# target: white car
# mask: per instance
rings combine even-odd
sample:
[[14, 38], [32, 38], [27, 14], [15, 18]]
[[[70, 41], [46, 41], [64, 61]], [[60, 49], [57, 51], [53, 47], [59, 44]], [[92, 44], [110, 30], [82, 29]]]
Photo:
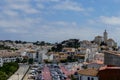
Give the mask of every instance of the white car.
[[34, 70], [29, 70], [29, 72], [30, 74], [36, 71]]

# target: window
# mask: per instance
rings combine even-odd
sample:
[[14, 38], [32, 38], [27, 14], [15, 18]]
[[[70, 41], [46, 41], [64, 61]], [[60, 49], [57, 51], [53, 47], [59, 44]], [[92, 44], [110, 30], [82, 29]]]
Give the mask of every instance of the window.
[[74, 75], [78, 75], [78, 72], [75, 72]]
[[88, 77], [88, 80], [90, 80], [90, 77]]
[[82, 77], [80, 75], [79, 79], [82, 80]]
[[39, 56], [39, 52], [37, 52], [36, 57], [37, 59]]
[[91, 78], [91, 80], [94, 80], [94, 78]]

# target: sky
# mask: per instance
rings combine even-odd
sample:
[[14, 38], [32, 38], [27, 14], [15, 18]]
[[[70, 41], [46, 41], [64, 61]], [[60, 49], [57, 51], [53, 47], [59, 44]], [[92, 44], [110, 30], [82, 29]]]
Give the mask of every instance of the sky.
[[55, 42], [59, 42], [67, 39], [74, 38], [82, 40], [93, 40], [95, 36], [99, 36], [98, 35], [102, 36], [105, 29], [107, 30], [109, 38], [113, 38], [116, 42], [120, 43], [120, 4], [120, 0], [2, 0], [0, 3], [0, 40], [16, 40], [35, 41], [40, 41]]

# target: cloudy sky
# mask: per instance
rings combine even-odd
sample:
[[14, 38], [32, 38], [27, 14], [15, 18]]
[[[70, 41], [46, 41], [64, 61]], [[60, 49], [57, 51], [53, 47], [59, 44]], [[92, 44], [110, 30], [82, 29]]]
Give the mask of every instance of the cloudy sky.
[[39, 40], [40, 41], [45, 40], [43, 41], [54, 42], [58, 42], [67, 39], [72, 38], [76, 38], [82, 40], [86, 39], [90, 40], [94, 39], [95, 36], [100, 35], [102, 36], [102, 34], [106, 28], [109, 35], [109, 38], [114, 38], [119, 44], [120, 42], [120, 0], [2, 0], [0, 3], [0, 39], [3, 40], [9, 39], [12, 40], [18, 40], [35, 41]]

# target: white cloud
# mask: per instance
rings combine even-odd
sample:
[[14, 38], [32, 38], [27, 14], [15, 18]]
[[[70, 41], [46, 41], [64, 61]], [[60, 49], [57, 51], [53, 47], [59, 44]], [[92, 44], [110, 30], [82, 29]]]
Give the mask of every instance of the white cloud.
[[54, 25], [55, 27], [55, 25], [63, 27], [64, 25], [64, 27], [68, 27], [69, 29], [70, 26], [75, 27], [77, 26], [77, 23], [76, 22], [72, 22], [60, 21], [56, 21], [48, 24], [50, 25]]
[[39, 13], [39, 11], [33, 7], [30, 3], [30, 0], [13, 0], [11, 1], [5, 0], [5, 4], [6, 3], [3, 7], [3, 10], [7, 10], [11, 11], [9, 10], [13, 11], [11, 10], [17, 11], [21, 11], [23, 13], [33, 14], [34, 13]]
[[3, 8], [1, 8], [0, 19], [0, 27], [4, 28], [11, 27], [31, 27], [36, 24], [37, 24], [38, 21], [40, 21], [40, 17], [36, 18], [32, 17], [35, 15], [40, 15], [40, 11], [38, 10], [34, 7], [33, 6], [30, 2], [30, 0], [5, 0], [4, 3], [5, 4], [0, 6]]
[[18, 16], [18, 12], [11, 10], [4, 10], [2, 13], [2, 14], [14, 17], [14, 16]]
[[41, 2], [58, 2], [63, 0], [36, 0], [34, 1]]
[[[81, 26], [79, 25], [75, 22], [68, 22], [60, 21], [54, 22], [50, 21], [52, 22], [47, 22], [42, 25], [39, 25], [42, 27], [38, 27], [36, 31], [35, 32], [31, 32], [32, 36], [31, 37], [35, 36], [33, 37], [36, 37], [33, 39], [38, 39], [42, 40], [40, 39], [43, 38], [45, 40], [56, 42], [57, 41], [61, 41], [66, 39], [75, 38], [82, 39], [80, 40], [86, 39], [93, 40], [95, 35], [96, 35], [97, 32], [97, 34], [101, 31], [96, 29], [98, 28], [91, 28], [87, 27], [86, 29], [86, 26]], [[42, 36], [42, 37], [38, 37], [38, 36]]]
[[[109, 38], [113, 38], [116, 42], [118, 42], [118, 44], [120, 44], [119, 37], [118, 37], [120, 33], [120, 16], [109, 16], [109, 17], [108, 16], [100, 16], [100, 17], [97, 17], [93, 19], [89, 19], [87, 25], [90, 25], [91, 26], [91, 25], [97, 28], [98, 27], [98, 29], [100, 29], [100, 30], [98, 30], [98, 32], [96, 32], [97, 34], [96, 35], [100, 35], [100, 33], [98, 34], [98, 32], [103, 32], [101, 30], [107, 29], [108, 35]], [[95, 29], [92, 29], [95, 30]], [[89, 30], [88, 30], [89, 31]], [[95, 35], [94, 36], [95, 36]]]
[[90, 19], [87, 21], [88, 23], [89, 24], [95, 25], [96, 23], [96, 21], [94, 20]]
[[10, 28], [11, 29], [8, 28], [4, 30], [5, 32], [9, 33], [20, 34], [24, 34], [29, 32], [26, 30], [20, 29], [22, 30], [18, 29]]
[[[25, 19], [17, 18], [13, 18], [11, 19], [6, 20], [8, 19], [4, 19], [0, 20], [0, 27], [7, 27], [5, 28], [10, 27], [31, 27], [39, 22], [37, 21], [40, 21], [40, 19], [35, 18], [37, 19], [32, 18], [34, 19], [30, 18], [23, 18]], [[35, 20], [36, 20], [36, 21], [35, 22]]]
[[54, 6], [52, 7], [55, 9], [61, 10], [65, 10], [78, 11], [82, 11], [86, 10], [82, 7], [81, 6], [81, 5], [76, 2], [70, 1], [71, 0], [66, 0], [62, 2], [58, 4], [57, 4]]
[[42, 9], [46, 8], [45, 7], [45, 6], [38, 2], [36, 5], [37, 5], [37, 8]]
[[[15, 36], [13, 35], [19, 34], [19, 36], [23, 36], [19, 38], [21, 39], [30, 40], [41, 40], [56, 41], [60, 41], [66, 39], [73, 38], [86, 39], [90, 39], [92, 35], [96, 34], [97, 32], [97, 30], [88, 28], [84, 28], [83, 26], [78, 25], [78, 23], [74, 21], [71, 20], [70, 22], [68, 19], [68, 21], [61, 18], [59, 21], [56, 16], [57, 21], [53, 19], [50, 19], [46, 20], [47, 19], [46, 17], [52, 16], [49, 13], [51, 11], [55, 12], [54, 11], [56, 8], [56, 10], [75, 11], [79, 12], [81, 11], [85, 11], [87, 10], [83, 8], [80, 3], [78, 3], [72, 0], [38, 0], [39, 2], [34, 4], [34, 5], [30, 3], [30, 0], [5, 0], [6, 2], [6, 4], [4, 5], [2, 5], [2, 9], [0, 15], [0, 30], [1, 28], [4, 32], [3, 33], [9, 34], [11, 38], [16, 39], [14, 38]], [[42, 4], [41, 1], [43, 2], [52, 2], [55, 4], [49, 6]], [[42, 9], [47, 13], [50, 15], [48, 16], [45, 15], [45, 14], [42, 16], [40, 11]], [[92, 11], [92, 8], [87, 9], [90, 11]], [[52, 9], [48, 10], [48, 9], [50, 9], [46, 7], [50, 7]], [[45, 20], [43, 20], [42, 18], [44, 18]], [[46, 3], [48, 4], [50, 3]], [[53, 17], [54, 19], [54, 16]]]
[[120, 25], [120, 17], [112, 16], [111, 17], [101, 16], [100, 18], [100, 22], [101, 22], [108, 25]]

